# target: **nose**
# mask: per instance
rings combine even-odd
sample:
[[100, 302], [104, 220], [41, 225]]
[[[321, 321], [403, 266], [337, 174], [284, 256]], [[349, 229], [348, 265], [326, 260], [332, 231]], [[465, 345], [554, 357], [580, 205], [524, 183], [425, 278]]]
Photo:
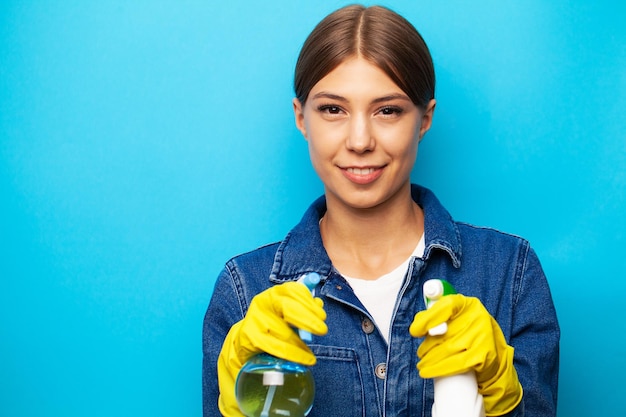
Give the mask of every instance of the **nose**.
[[374, 150], [375, 142], [372, 132], [370, 123], [367, 117], [359, 115], [352, 118], [350, 128], [349, 134], [346, 141], [346, 147], [350, 150], [358, 153], [362, 153]]

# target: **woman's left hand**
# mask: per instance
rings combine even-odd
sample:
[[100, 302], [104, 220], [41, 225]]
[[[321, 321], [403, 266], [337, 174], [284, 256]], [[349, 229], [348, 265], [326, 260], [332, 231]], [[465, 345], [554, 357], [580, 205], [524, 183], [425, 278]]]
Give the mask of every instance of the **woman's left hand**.
[[[486, 414], [491, 417], [505, 414], [517, 406], [522, 398], [522, 388], [513, 365], [513, 348], [508, 345], [498, 324], [477, 298], [456, 294], [443, 297], [430, 308], [416, 314], [409, 330], [412, 337], [426, 337], [416, 352], [420, 359], [417, 366], [422, 378], [438, 378], [472, 371], [476, 373], [479, 391], [483, 396]], [[449, 326], [445, 334], [437, 336], [428, 336], [428, 330], [444, 322]]]

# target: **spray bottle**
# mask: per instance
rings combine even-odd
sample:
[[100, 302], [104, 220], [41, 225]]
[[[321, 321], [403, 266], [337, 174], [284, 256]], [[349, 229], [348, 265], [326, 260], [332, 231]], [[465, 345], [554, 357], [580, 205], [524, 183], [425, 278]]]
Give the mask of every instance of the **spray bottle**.
[[[273, 417], [286, 416], [305, 417], [311, 410], [315, 393], [314, 379], [310, 370], [306, 366], [281, 359], [265, 353], [261, 353], [253, 357], [244, 364], [237, 377], [235, 385], [237, 402], [242, 413], [247, 417]], [[298, 281], [304, 284], [315, 296], [315, 289], [320, 280], [320, 275], [314, 272], [303, 275]], [[309, 332], [296, 328], [301, 339], [307, 343], [312, 341], [312, 336]]]
[[[485, 413], [482, 395], [478, 393], [478, 388], [475, 373], [471, 371], [465, 373], [434, 379], [434, 401], [432, 412], [432, 417], [484, 417]], [[454, 287], [446, 281], [432, 278], [424, 283], [423, 288], [424, 300], [427, 308], [431, 307], [435, 302], [445, 295], [456, 294]], [[435, 337], [445, 334], [448, 328], [445, 322], [429, 330], [429, 337]]]

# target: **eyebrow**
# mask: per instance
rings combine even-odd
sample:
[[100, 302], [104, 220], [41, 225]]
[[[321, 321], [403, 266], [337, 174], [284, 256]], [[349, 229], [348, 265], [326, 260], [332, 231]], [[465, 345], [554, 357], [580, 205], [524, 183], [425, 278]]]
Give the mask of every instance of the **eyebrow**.
[[[404, 94], [398, 93], [394, 93], [396, 94], [392, 94], [376, 98], [376, 99], [372, 100], [372, 104], [376, 104], [378, 103], [385, 102], [393, 100], [398, 99], [411, 102], [410, 98]], [[314, 95], [311, 99], [315, 99], [324, 98], [344, 102], [348, 102], [348, 99], [342, 96], [327, 92], [322, 91]]]

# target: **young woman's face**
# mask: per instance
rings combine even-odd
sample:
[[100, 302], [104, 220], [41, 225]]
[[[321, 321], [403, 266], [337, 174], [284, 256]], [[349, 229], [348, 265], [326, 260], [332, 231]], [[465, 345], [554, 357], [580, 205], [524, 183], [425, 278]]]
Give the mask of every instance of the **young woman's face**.
[[294, 98], [295, 123], [308, 142], [311, 162], [325, 186], [328, 203], [338, 202], [353, 208], [371, 208], [386, 203], [409, 189], [411, 171], [415, 161], [419, 142], [431, 125], [435, 102], [431, 101], [426, 110], [421, 110], [410, 99], [380, 68], [359, 57], [345, 61], [318, 82], [312, 89], [304, 106]]

